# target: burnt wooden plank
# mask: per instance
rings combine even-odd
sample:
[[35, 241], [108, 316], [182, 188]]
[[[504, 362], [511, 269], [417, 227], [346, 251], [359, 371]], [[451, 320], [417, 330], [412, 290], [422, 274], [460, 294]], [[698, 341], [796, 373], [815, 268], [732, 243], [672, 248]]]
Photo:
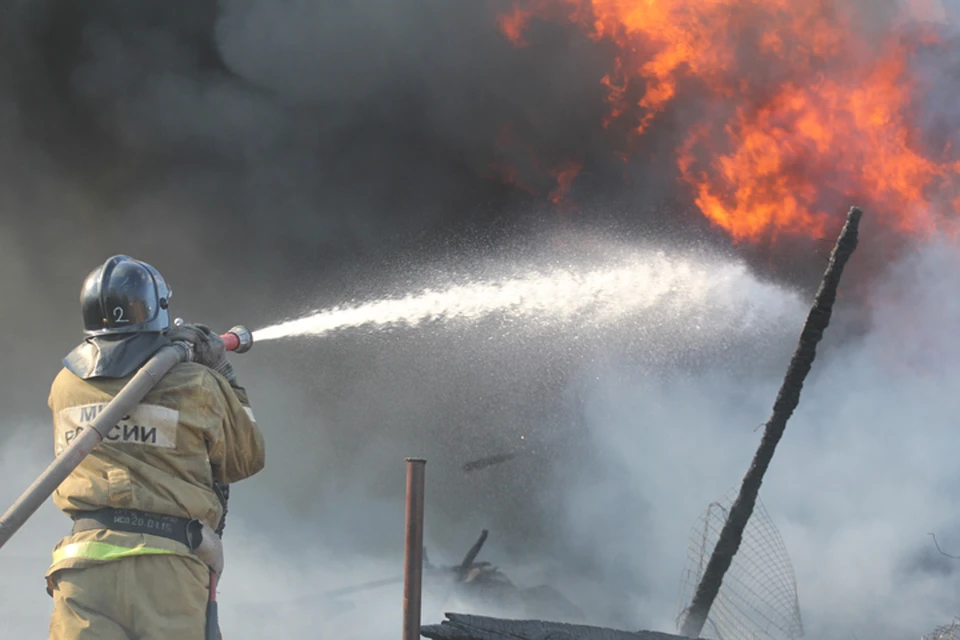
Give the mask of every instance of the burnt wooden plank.
[[534, 620], [512, 620], [453, 613], [446, 613], [447, 619], [436, 625], [421, 626], [421, 636], [434, 640], [689, 640], [681, 636], [653, 631], [644, 631], [630, 632], [600, 627]]

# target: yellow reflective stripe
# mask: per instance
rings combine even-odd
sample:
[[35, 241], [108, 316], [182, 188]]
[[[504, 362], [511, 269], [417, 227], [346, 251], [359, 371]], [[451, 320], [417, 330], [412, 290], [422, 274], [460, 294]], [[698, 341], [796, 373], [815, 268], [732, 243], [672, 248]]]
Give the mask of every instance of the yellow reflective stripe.
[[64, 560], [78, 558], [100, 560], [113, 560], [132, 556], [162, 554], [180, 555], [176, 552], [157, 548], [141, 546], [133, 548], [129, 548], [98, 541], [86, 541], [67, 544], [53, 552], [53, 564]]

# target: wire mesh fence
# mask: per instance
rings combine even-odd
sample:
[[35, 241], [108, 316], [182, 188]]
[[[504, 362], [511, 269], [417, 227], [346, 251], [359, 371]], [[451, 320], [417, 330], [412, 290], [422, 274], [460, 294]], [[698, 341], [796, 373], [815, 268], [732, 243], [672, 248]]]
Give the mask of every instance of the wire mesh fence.
[[[741, 545], [724, 577], [723, 582], [703, 629], [702, 637], [718, 640], [795, 640], [804, 634], [798, 600], [795, 574], [785, 546], [779, 532], [759, 499], [745, 529]], [[733, 488], [719, 500], [711, 503], [693, 527], [678, 596], [677, 629], [681, 628], [696, 589], [719, 537], [738, 490]]]
[[960, 640], [960, 618], [955, 618], [952, 623], [938, 627], [928, 633], [921, 636], [921, 640]]

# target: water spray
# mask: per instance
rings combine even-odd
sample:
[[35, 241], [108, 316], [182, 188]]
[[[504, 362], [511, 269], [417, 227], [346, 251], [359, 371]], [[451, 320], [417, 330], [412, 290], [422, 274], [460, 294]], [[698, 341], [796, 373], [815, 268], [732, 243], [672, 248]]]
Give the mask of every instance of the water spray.
[[249, 337], [258, 342], [307, 337], [317, 338], [347, 329], [379, 330], [412, 329], [435, 323], [476, 324], [495, 317], [507, 322], [520, 322], [537, 328], [578, 326], [583, 327], [615, 326], [627, 318], [639, 319], [654, 314], [684, 318], [690, 306], [709, 298], [731, 306], [752, 306], [752, 301], [766, 296], [777, 287], [756, 281], [748, 292], [742, 286], [743, 276], [750, 271], [745, 264], [671, 254], [661, 250], [626, 250], [611, 245], [602, 263], [534, 268], [489, 279], [467, 278], [465, 282], [453, 282], [453, 278], [400, 296], [338, 305], [256, 330]]

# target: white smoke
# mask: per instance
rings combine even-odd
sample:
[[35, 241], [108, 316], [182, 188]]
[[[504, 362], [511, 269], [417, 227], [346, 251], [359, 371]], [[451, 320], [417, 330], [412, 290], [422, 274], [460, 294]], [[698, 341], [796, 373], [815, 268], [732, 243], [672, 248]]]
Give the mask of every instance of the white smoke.
[[[955, 450], [960, 441], [955, 428], [960, 402], [957, 397], [960, 306], [953, 292], [960, 281], [960, 256], [955, 245], [932, 243], [892, 268], [889, 276], [872, 289], [871, 331], [853, 342], [824, 344], [760, 493], [784, 538], [796, 569], [807, 637], [828, 639], [916, 637], [958, 614], [955, 562], [937, 554], [928, 532], [936, 532], [941, 543], [956, 551], [958, 542]], [[621, 625], [672, 629], [676, 590], [687, 534], [701, 510], [742, 478], [762, 434], [756, 427], [768, 418], [780, 379], [755, 375], [748, 367], [731, 371], [722, 365], [691, 373], [635, 367], [597, 372], [585, 408], [600, 471], [567, 497], [568, 530], [583, 544], [597, 548], [597, 561], [639, 582], [625, 585], [619, 602]], [[783, 326], [782, 339], [794, 345], [799, 326]], [[840, 297], [837, 310], [842, 313], [846, 297]]]

